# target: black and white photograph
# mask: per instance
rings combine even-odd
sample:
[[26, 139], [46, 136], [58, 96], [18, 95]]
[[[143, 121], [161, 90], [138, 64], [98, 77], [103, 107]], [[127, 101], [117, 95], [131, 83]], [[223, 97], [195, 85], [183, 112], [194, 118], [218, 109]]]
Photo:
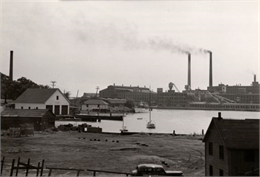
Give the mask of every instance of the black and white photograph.
[[259, 176], [259, 157], [260, 83], [260, 0], [181, 0], [13, 0], [1, 0], [0, 6], [1, 102], [1, 176]]

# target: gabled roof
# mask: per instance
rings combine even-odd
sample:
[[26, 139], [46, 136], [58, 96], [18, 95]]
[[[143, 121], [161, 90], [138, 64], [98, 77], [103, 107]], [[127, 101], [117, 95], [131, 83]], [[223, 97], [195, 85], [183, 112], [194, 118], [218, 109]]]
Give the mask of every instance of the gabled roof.
[[259, 119], [248, 119], [242, 120], [228, 119], [216, 118], [212, 118], [212, 120], [205, 136], [203, 142], [205, 142], [210, 135], [209, 135], [210, 130], [212, 126], [215, 126], [224, 143], [226, 148], [229, 149], [259, 149]]
[[46, 109], [5, 109], [5, 110], [1, 112], [1, 117], [41, 117], [47, 113], [45, 112], [50, 112], [55, 116], [50, 110]]
[[112, 104], [125, 104], [126, 103], [126, 99], [120, 99], [112, 98], [108, 98], [106, 99], [102, 99], [106, 101], [107, 101]]
[[90, 99], [89, 99], [85, 101], [84, 100], [84, 104], [93, 105], [107, 105], [109, 104], [101, 99], [97, 98], [92, 98]]
[[[22, 93], [14, 102], [15, 103], [45, 103], [57, 90], [62, 94], [60, 90], [58, 89], [28, 89]], [[65, 97], [67, 99], [68, 103], [70, 101]]]

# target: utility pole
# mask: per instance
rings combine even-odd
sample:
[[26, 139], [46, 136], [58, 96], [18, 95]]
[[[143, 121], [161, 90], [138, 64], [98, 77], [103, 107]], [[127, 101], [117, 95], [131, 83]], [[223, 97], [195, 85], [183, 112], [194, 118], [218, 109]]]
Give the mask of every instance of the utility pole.
[[53, 89], [54, 88], [56, 81], [51, 81], [52, 85]]
[[98, 93], [99, 87], [99, 86], [97, 86], [96, 89], [96, 98]]

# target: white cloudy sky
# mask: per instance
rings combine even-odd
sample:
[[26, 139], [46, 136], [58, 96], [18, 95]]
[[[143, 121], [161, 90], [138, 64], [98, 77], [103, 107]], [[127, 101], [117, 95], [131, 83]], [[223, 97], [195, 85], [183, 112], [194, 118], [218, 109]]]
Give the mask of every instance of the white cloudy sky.
[[250, 85], [253, 79], [253, 74], [259, 75], [259, 1], [242, 1], [238, 0], [228, 1], [121, 1], [74, 1], [42, 0], [38, 2], [18, 0], [2, 0], [1, 5], [1, 72], [9, 75], [9, 66], [10, 50], [14, 51], [14, 80], [23, 76], [39, 84], [51, 85], [50, 81], [56, 81], [57, 88], [71, 92], [74, 97], [79, 89], [79, 97], [85, 92], [95, 92], [96, 85], [104, 90], [108, 85], [117, 84], [115, 85], [150, 86], [154, 91], [158, 86], [168, 90], [168, 83], [173, 82], [181, 91], [187, 83], [187, 55], [179, 51], [187, 50], [192, 53], [192, 74], [191, 85], [193, 89], [198, 88], [205, 89], [209, 83], [209, 56], [200, 49], [205, 49], [213, 51], [213, 86], [222, 83], [232, 85], [238, 84]]

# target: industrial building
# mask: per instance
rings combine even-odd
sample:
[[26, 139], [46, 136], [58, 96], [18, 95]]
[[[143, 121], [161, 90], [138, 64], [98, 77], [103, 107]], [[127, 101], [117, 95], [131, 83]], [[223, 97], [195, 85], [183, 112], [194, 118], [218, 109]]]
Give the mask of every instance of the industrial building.
[[[163, 92], [162, 88], [158, 88], [157, 91], [157, 106], [160, 107], [165, 107], [169, 108], [174, 107], [186, 107], [187, 105], [187, 93], [183, 92], [179, 92], [178, 88], [176, 87], [174, 83], [170, 82], [169, 85], [169, 90], [165, 92]], [[177, 91], [173, 90], [173, 86], [175, 87]]]
[[149, 101], [153, 102], [157, 102], [157, 94], [156, 92], [152, 92], [149, 88], [145, 87], [133, 86], [116, 86], [115, 84], [109, 86], [105, 89], [99, 91], [99, 96], [103, 98], [119, 98], [123, 99], [132, 100], [136, 102], [146, 102], [148, 103]]
[[259, 104], [260, 90], [260, 85], [256, 80], [256, 75], [254, 75], [254, 79], [251, 85], [247, 86], [238, 85], [232, 86], [221, 84], [218, 85], [211, 88], [211, 92], [212, 92], [222, 97], [232, 100], [237, 103], [238, 103]]

